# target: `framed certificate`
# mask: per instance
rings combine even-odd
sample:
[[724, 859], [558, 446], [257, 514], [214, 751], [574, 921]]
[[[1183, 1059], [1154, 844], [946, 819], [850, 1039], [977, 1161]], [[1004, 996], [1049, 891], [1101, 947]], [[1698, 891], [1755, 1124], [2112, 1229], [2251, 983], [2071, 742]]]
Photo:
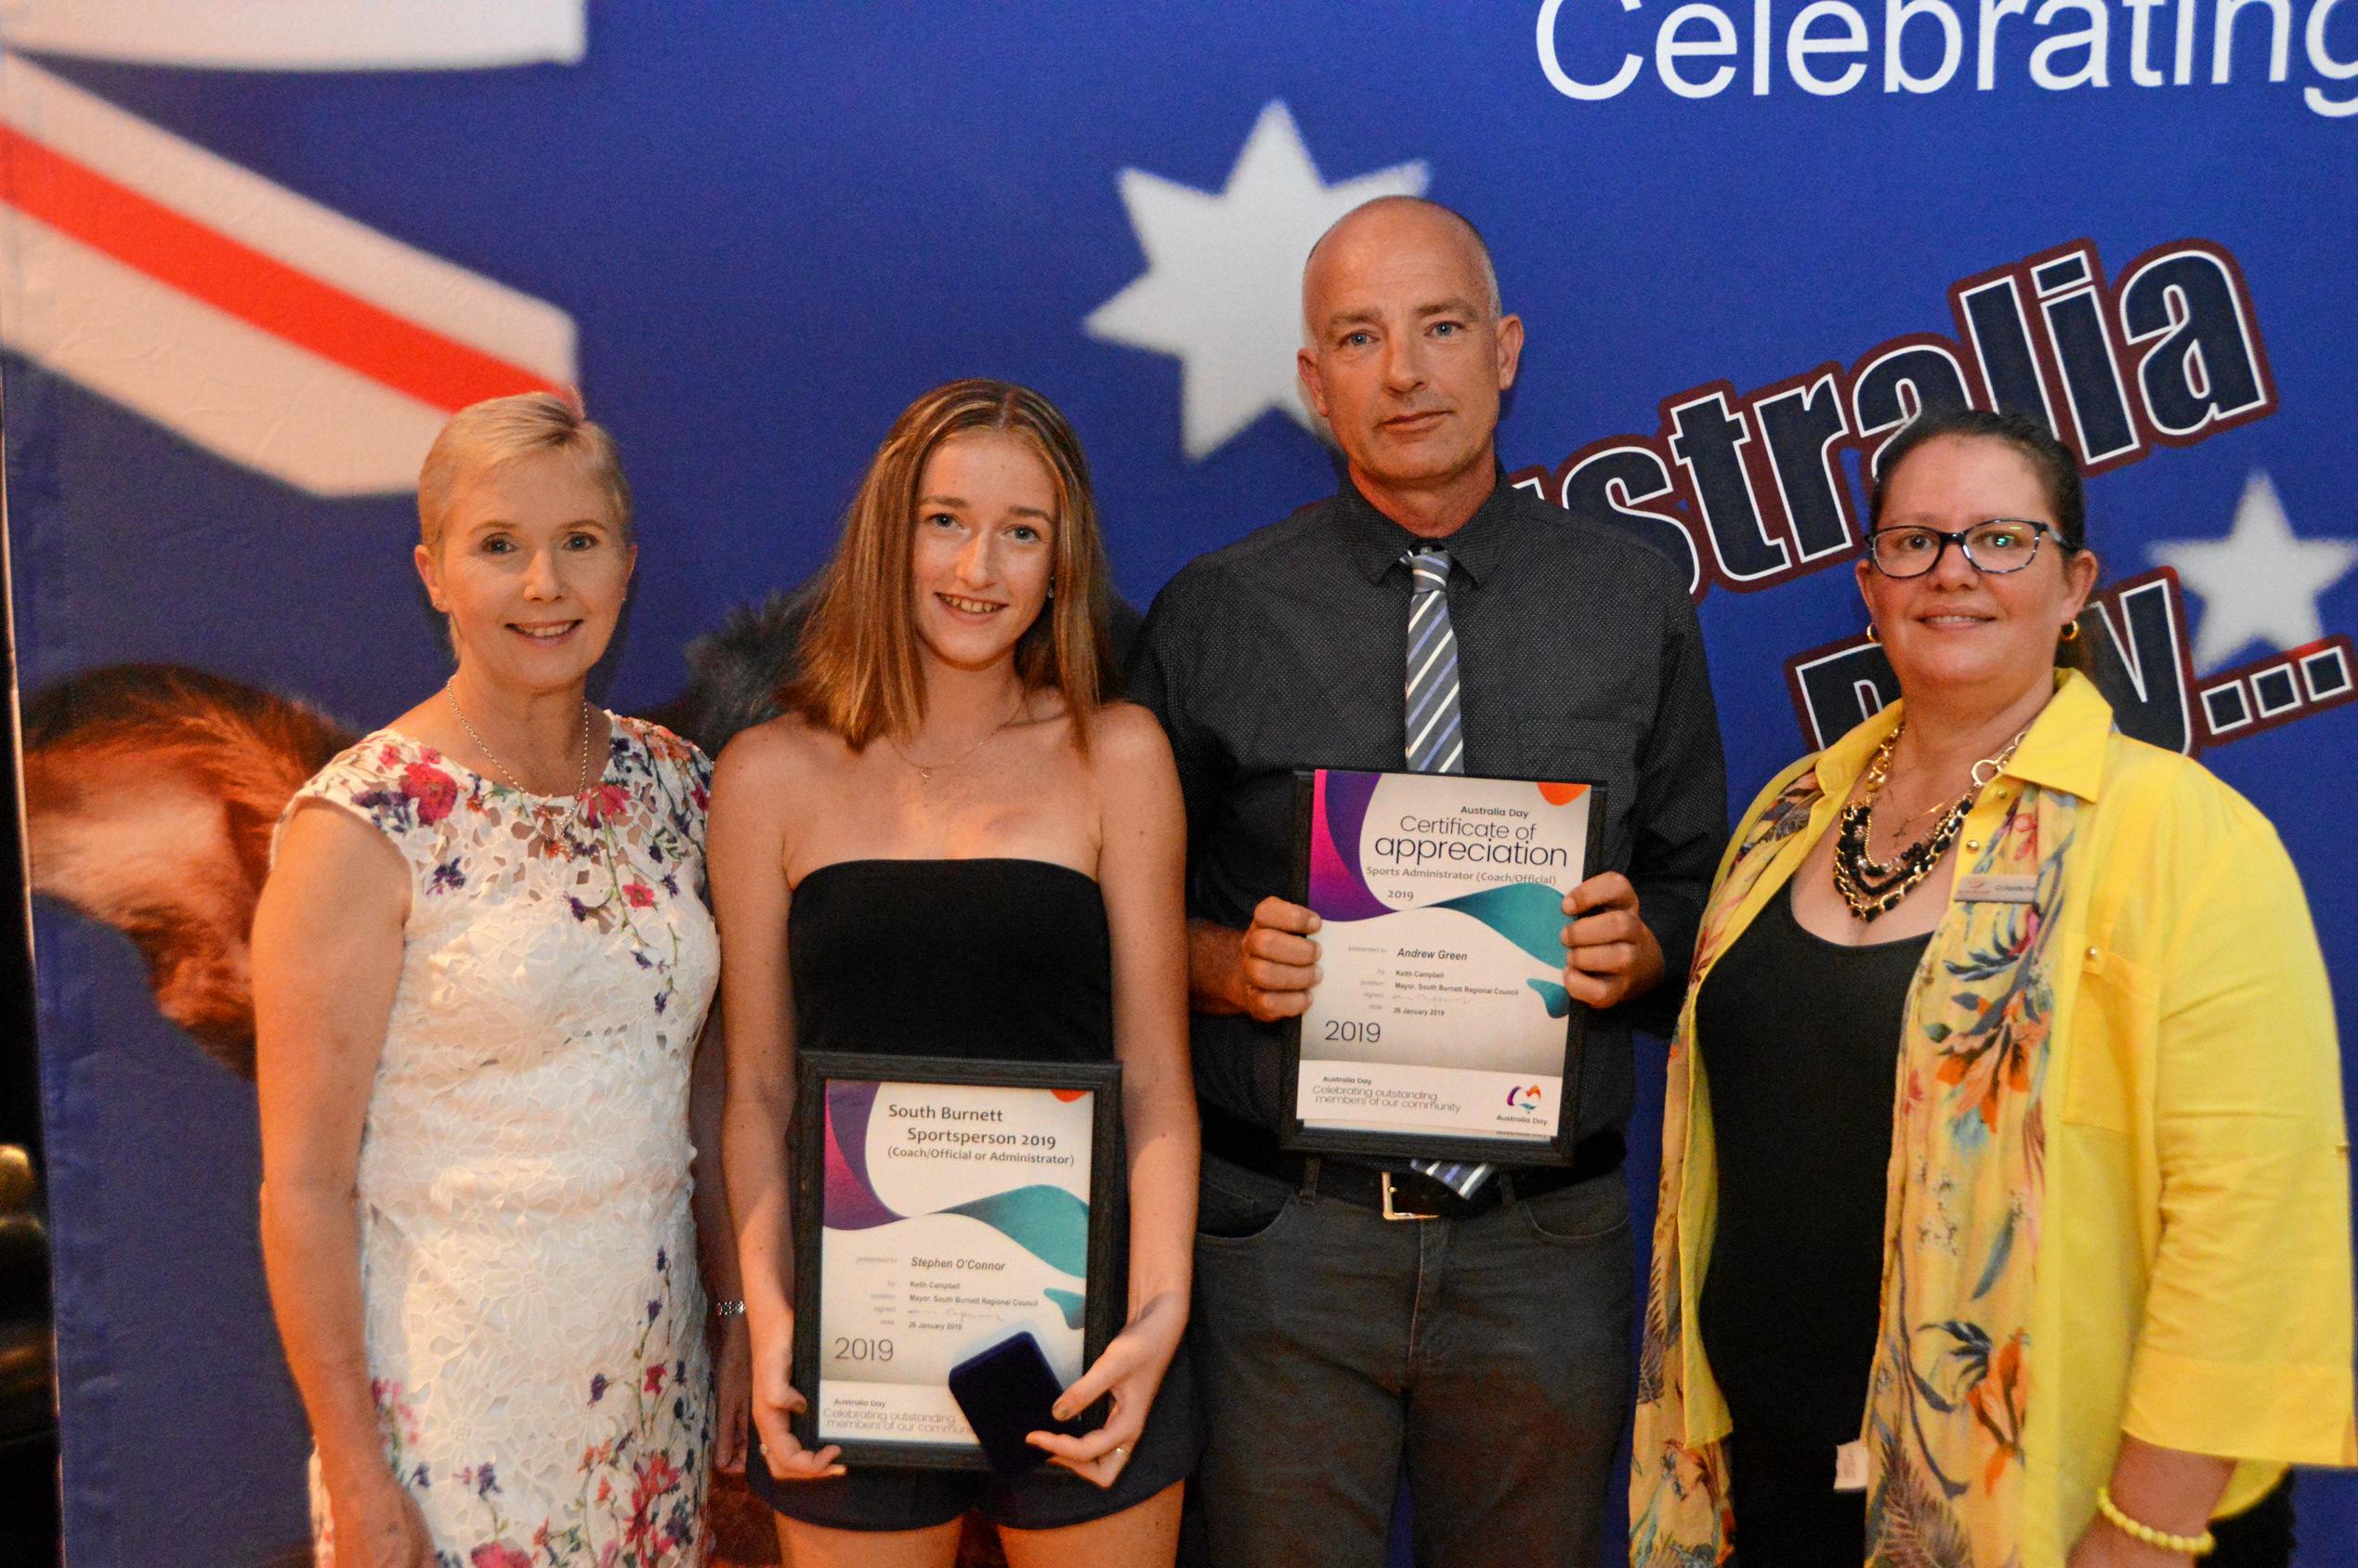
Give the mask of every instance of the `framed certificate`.
[[1073, 1382], [1102, 1351], [1115, 1330], [1123, 1261], [1116, 1256], [1124, 1184], [1120, 1149], [1120, 1065], [1031, 1064], [809, 1052], [800, 1055], [793, 1156], [795, 1247], [793, 1380], [808, 1400], [793, 1425], [806, 1448], [841, 1444], [845, 1463], [986, 1469], [986, 1460], [946, 1380], [958, 1361], [1024, 1330], [1034, 1335], [1061, 1384]]
[[1605, 813], [1601, 785], [1583, 781], [1540, 782], [1458, 775], [1317, 769], [1300, 775], [1296, 824], [1297, 900], [1319, 914], [1321, 981], [1287, 1033], [1288, 1148], [1553, 1165], [1570, 1163], [1584, 1009], [1564, 988], [1563, 899], [1600, 858]]

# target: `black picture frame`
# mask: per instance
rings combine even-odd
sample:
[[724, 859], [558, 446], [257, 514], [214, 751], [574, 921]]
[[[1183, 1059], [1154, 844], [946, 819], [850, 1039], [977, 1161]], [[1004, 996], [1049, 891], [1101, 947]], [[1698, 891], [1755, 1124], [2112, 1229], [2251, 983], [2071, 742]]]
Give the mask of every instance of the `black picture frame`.
[[[1312, 1127], [1299, 1114], [1303, 1019], [1287, 1019], [1282, 1028], [1282, 1148], [1302, 1153], [1351, 1155], [1397, 1163], [1413, 1158], [1489, 1162], [1515, 1166], [1571, 1166], [1578, 1139], [1580, 1072], [1589, 1007], [1575, 1000], [1566, 1017], [1563, 1084], [1554, 1135], [1547, 1141], [1428, 1134], [1381, 1130]], [[1426, 777], [1406, 769], [1331, 768], [1311, 767], [1296, 769], [1291, 836], [1292, 879], [1289, 895], [1298, 904], [1307, 905], [1316, 780], [1320, 773], [1373, 773], [1387, 777]], [[1607, 800], [1605, 786], [1599, 780], [1573, 777], [1545, 781], [1583, 786], [1592, 794], [1581, 880], [1597, 873], [1602, 860]], [[1535, 780], [1491, 775], [1454, 774], [1451, 778], [1528, 784]]]
[[[1124, 1294], [1127, 1178], [1120, 1109], [1121, 1073], [1120, 1064], [992, 1061], [870, 1053], [806, 1052], [798, 1055], [796, 1097], [790, 1148], [793, 1234], [794, 1379], [806, 1402], [791, 1422], [796, 1438], [807, 1450], [840, 1442], [845, 1465], [986, 1470], [990, 1467], [978, 1445], [830, 1438], [821, 1433], [818, 1368], [828, 1326], [822, 1322], [822, 1251], [826, 1091], [831, 1083], [856, 1082], [970, 1085], [1089, 1091], [1093, 1097], [1086, 1272], [1083, 1277], [1083, 1366], [1094, 1365], [1117, 1330]], [[1109, 1402], [1101, 1400], [1081, 1418], [1086, 1427], [1101, 1425]]]

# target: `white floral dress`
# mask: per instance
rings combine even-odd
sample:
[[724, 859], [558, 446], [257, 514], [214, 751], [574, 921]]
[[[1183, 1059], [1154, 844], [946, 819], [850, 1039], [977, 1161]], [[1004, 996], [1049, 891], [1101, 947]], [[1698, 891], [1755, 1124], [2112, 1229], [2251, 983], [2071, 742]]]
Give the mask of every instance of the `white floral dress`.
[[[498, 784], [391, 730], [371, 735], [339, 755], [296, 794], [347, 809], [384, 832], [408, 861], [413, 886], [400, 977], [367, 1113], [357, 1180], [368, 1364], [388, 1461], [425, 1511], [440, 1563], [454, 1568], [652, 1568], [703, 1561], [705, 1483], [714, 1426], [690, 1197], [688, 1093], [692, 1054], [717, 980], [717, 937], [701, 896], [709, 761], [661, 725], [617, 717], [603, 778], [580, 799], [533, 797]], [[323, 1564], [334, 1555], [314, 1465], [313, 1504]]]

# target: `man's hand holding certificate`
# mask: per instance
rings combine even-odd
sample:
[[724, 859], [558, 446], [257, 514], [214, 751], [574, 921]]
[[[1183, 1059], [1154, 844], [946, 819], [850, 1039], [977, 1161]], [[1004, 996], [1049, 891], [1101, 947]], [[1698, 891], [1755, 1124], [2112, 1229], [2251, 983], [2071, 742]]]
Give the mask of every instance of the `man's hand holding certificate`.
[[1321, 770], [1307, 777], [1299, 835], [1303, 905], [1264, 900], [1238, 946], [1236, 1004], [1260, 1017], [1300, 1016], [1290, 1075], [1295, 1146], [1545, 1161], [1567, 1156], [1570, 1123], [1563, 1111], [1577, 1073], [1580, 1017], [1589, 1006], [1609, 1006], [1651, 986], [1662, 969], [1658, 948], [1638, 917], [1635, 892], [1618, 873], [1589, 877], [1604, 816], [1594, 786], [1434, 775]]
[[[1303, 905], [1272, 896], [1261, 900], [1245, 932], [1199, 921], [1189, 934], [1196, 947], [1190, 973], [1218, 973], [1225, 978], [1214, 998], [1197, 997], [1198, 1011], [1241, 1013], [1265, 1023], [1301, 1015], [1319, 978], [1319, 916]], [[1663, 967], [1659, 945], [1641, 918], [1637, 894], [1622, 872], [1602, 872], [1580, 882], [1564, 898], [1565, 960], [1564, 984], [1573, 999], [1592, 1009], [1610, 1007], [1646, 995], [1660, 982]], [[1214, 947], [1223, 948], [1207, 966], [1201, 957]]]
[[1255, 906], [1250, 927], [1241, 931], [1207, 921], [1192, 921], [1189, 929], [1191, 1003], [1196, 1012], [1215, 1014], [1243, 1013], [1265, 1024], [1300, 1015], [1322, 973], [1317, 969], [1318, 944], [1312, 939], [1320, 923], [1317, 913], [1299, 904], [1270, 895]]
[[1566, 951], [1564, 984], [1574, 1000], [1592, 1009], [1605, 1009], [1648, 994], [1661, 980], [1664, 963], [1658, 942], [1641, 918], [1637, 892], [1621, 872], [1603, 872], [1581, 881], [1562, 902], [1563, 913], [1573, 918], [1562, 934]]

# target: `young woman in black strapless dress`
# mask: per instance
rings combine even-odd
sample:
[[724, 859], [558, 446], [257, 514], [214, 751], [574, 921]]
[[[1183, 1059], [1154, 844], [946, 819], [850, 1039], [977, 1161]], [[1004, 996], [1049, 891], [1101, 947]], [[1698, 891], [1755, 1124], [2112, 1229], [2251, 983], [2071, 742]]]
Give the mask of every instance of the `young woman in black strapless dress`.
[[[1185, 1351], [1199, 1144], [1186, 1049], [1183, 804], [1166, 741], [1144, 709], [1105, 701], [1107, 575], [1081, 453], [1062, 416], [1028, 389], [978, 379], [938, 387], [903, 412], [869, 468], [805, 638], [801, 676], [780, 695], [786, 715], [740, 735], [721, 756], [714, 783], [707, 860], [722, 936], [728, 1075], [724, 1156], [745, 1279], [756, 1449], [748, 1476], [777, 1510], [788, 1562], [948, 1568], [970, 1507], [996, 1523], [1012, 1566], [1170, 1564], [1175, 1552], [1182, 1485], [1199, 1449]], [[791, 1243], [783, 1154], [796, 1048], [1122, 1063], [1131, 1224], [1127, 1325], [1060, 1402], [1074, 1411], [1110, 1392], [1111, 1418], [1085, 1438], [1034, 1434], [1054, 1465], [1021, 1480], [868, 1466], [847, 1474], [833, 1447], [806, 1452], [793, 1438]]]

